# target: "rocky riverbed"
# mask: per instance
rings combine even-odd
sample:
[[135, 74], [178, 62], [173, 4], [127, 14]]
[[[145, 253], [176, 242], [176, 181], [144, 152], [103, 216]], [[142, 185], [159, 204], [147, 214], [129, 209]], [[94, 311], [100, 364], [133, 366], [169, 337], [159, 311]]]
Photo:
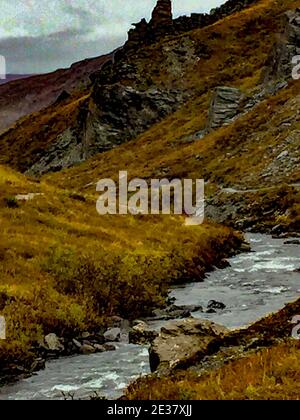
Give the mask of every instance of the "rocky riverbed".
[[[251, 233], [248, 237], [253, 251], [230, 258], [228, 267], [213, 271], [203, 283], [195, 283], [173, 288], [170, 293], [170, 298], [174, 304], [165, 311], [156, 311], [153, 319], [135, 323], [133, 332], [124, 335], [125, 328], [118, 326], [104, 333], [105, 342], [102, 344], [93, 342], [93, 337], [81, 337], [81, 346], [99, 346], [115, 346], [115, 351], [86, 354], [52, 360], [46, 363], [46, 369], [29, 378], [24, 379], [15, 384], [3, 387], [0, 391], [0, 399], [28, 399], [87, 398], [95, 393], [110, 398], [119, 398], [127, 384], [139, 376], [150, 372], [148, 349], [147, 343], [156, 337], [161, 328], [166, 328], [172, 318], [187, 318], [192, 311], [193, 317], [215, 322], [229, 328], [243, 327], [271, 312], [277, 311], [300, 295], [300, 250], [297, 240], [275, 239], [269, 236]], [[129, 344], [128, 340], [142, 343], [144, 338], [144, 345]], [[81, 347], [80, 353], [85, 353]], [[108, 341], [115, 340], [115, 344]]]

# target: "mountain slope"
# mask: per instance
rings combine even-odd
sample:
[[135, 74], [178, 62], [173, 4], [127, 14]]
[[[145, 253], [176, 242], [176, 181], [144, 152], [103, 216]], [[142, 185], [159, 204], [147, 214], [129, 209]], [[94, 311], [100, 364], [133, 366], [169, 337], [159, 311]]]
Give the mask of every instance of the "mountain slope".
[[[113, 150], [99, 155], [80, 166], [46, 177], [49, 181], [62, 187], [92, 192], [98, 179], [109, 177], [117, 179], [119, 170], [127, 170], [130, 178], [138, 176], [147, 179], [160, 177], [177, 178], [204, 178], [207, 183], [208, 215], [219, 221], [225, 221], [241, 228], [253, 227], [270, 228], [282, 223], [292, 230], [299, 229], [299, 198], [300, 171], [299, 136], [300, 123], [299, 118], [300, 82], [291, 80], [276, 87], [277, 80], [269, 92], [268, 86], [261, 82], [266, 71], [265, 66], [282, 24], [282, 12], [295, 6], [296, 2], [262, 2], [253, 8], [219, 22], [213, 26], [189, 33], [189, 38], [203, 42], [212, 50], [215, 45], [214, 55], [190, 69], [187, 60], [184, 77], [176, 79], [168, 66], [159, 66], [160, 61], [165, 62], [160, 55], [158, 61], [147, 62], [147, 71], [157, 75], [157, 84], [164, 86], [172, 85], [190, 93], [190, 97], [180, 109], [146, 131], [136, 139]], [[210, 104], [213, 97], [213, 88], [225, 83], [242, 89], [247, 103], [258, 95], [260, 99], [247, 108], [230, 124], [209, 132], [203, 138], [203, 130], [207, 127]], [[220, 32], [223, 43], [222, 52], [216, 48], [215, 40], [211, 40], [211, 32]], [[174, 41], [161, 46], [149, 48], [153, 55], [156, 47], [158, 55]], [[178, 37], [175, 45], [186, 42], [186, 38]], [[239, 59], [246, 52], [248, 61]], [[225, 187], [233, 189], [232, 193], [225, 191]], [[233, 43], [234, 38], [242, 41]], [[246, 193], [237, 193], [242, 189]]]
[[[300, 215], [300, 195], [297, 185], [300, 181], [299, 122], [300, 81], [292, 81], [289, 73], [270, 71], [270, 59], [277, 50], [278, 33], [285, 53], [287, 22], [282, 19], [282, 13], [297, 8], [299, 1], [260, 0], [249, 8], [228, 16], [209, 26], [174, 36], [168, 36], [155, 43], [118, 55], [88, 62], [91, 71], [104, 65], [92, 78], [91, 86], [78, 86], [78, 80], [86, 70], [84, 63], [72, 75], [66, 70], [32, 79], [36, 92], [44, 83], [47, 88], [32, 109], [37, 111], [25, 116], [0, 136], [0, 171], [0, 219], [1, 225], [0, 250], [0, 309], [8, 322], [8, 339], [0, 342], [0, 376], [7, 371], [30, 372], [36, 368], [36, 357], [45, 356], [43, 340], [46, 334], [54, 332], [68, 343], [85, 331], [98, 332], [116, 316], [130, 319], [151, 314], [153, 308], [165, 306], [169, 285], [188, 280], [202, 280], [205, 272], [241, 247], [241, 236], [228, 227], [208, 223], [194, 227], [186, 227], [182, 216], [99, 216], [96, 211], [96, 181], [109, 176], [117, 181], [119, 170], [127, 170], [129, 178], [204, 178], [207, 184], [207, 216], [233, 226], [274, 232], [299, 231]], [[15, 92], [9, 113], [33, 87], [17, 81], [10, 84]], [[70, 95], [60, 94], [67, 84], [73, 89]], [[57, 171], [38, 177], [27, 177], [18, 170], [36, 175]], [[191, 378], [182, 387], [188, 391]], [[46, 82], [46, 77], [53, 78], [53, 83]], [[297, 355], [293, 350], [284, 354]], [[269, 325], [263, 323], [266, 332]]]
[[[43, 130], [52, 107], [32, 118], [45, 121], [42, 127], [38, 124], [35, 128], [31, 127], [31, 115], [18, 123], [16, 127], [0, 137], [1, 162], [12, 165], [17, 169], [37, 174], [65, 167], [82, 161], [99, 151], [105, 150], [132, 139], [179, 108], [186, 108], [186, 118], [191, 119], [192, 113], [197, 113], [199, 117], [198, 127], [202, 130], [205, 125], [212, 89], [220, 85], [228, 85], [240, 87], [246, 94], [259, 84], [263, 67], [282, 28], [281, 14], [298, 3], [294, 1], [277, 2], [264, 0], [247, 9], [223, 19], [213, 25], [185, 33], [181, 35], [164, 38], [158, 43], [147, 45], [137, 50], [118, 51], [113, 61], [108, 61], [105, 67], [93, 77], [93, 85], [90, 98], [83, 108], [84, 118], [74, 125], [64, 117], [63, 103], [55, 105], [58, 117], [53, 134]], [[26, 150], [24, 160], [21, 152], [24, 138], [31, 142], [31, 152]], [[78, 142], [81, 146], [80, 156], [74, 157], [74, 149], [78, 148]], [[53, 149], [60, 152], [53, 156]], [[78, 109], [73, 112], [83, 114]], [[41, 153], [36, 153], [37, 148]]]
[[0, 85], [0, 133], [22, 117], [38, 111], [48, 106], [55, 101], [64, 90], [71, 94], [81, 89], [85, 86], [90, 83], [89, 76], [100, 68], [106, 61], [110, 59], [110, 54], [99, 57], [85, 60], [74, 64], [68, 69], [61, 69], [52, 73], [33, 76], [25, 79], [16, 80]]
[[34, 76], [33, 75], [29, 75], [13, 74], [7, 74], [5, 79], [0, 79], [0, 85], [5, 84], [11, 82], [15, 80], [24, 79], [30, 77]]

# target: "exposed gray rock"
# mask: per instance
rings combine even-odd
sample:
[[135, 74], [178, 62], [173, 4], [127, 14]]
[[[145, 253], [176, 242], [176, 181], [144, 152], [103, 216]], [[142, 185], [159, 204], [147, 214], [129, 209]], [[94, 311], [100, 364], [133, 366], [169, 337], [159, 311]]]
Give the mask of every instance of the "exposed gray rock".
[[96, 352], [96, 351], [95, 347], [89, 344], [83, 344], [80, 349], [80, 352], [83, 354], [92, 354]]
[[292, 59], [295, 55], [300, 55], [300, 10], [298, 7], [297, 9], [288, 11], [283, 15], [284, 27], [285, 29], [283, 34], [275, 45], [267, 61], [265, 71], [263, 77], [266, 84], [270, 83], [277, 80], [290, 80], [292, 77], [292, 70], [293, 66]]
[[103, 346], [105, 345], [97, 344], [93, 344], [94, 349], [95, 347], [96, 352], [101, 353], [106, 351], [105, 347]]
[[106, 322], [107, 322], [107, 326], [110, 328], [121, 328], [125, 321], [124, 319], [118, 316], [111, 316], [113, 317], [109, 317]]
[[174, 368], [174, 367], [188, 358], [203, 354], [203, 358], [208, 353], [210, 344], [219, 337], [223, 336], [228, 330], [224, 327], [209, 321], [192, 318], [189, 318], [182, 321], [171, 322], [161, 329], [159, 336], [153, 342], [150, 349], [150, 366], [152, 371]]
[[158, 332], [150, 328], [148, 324], [146, 322], [142, 321], [138, 321], [138, 323], [132, 327], [132, 328], [129, 333], [129, 341], [132, 345], [133, 344], [143, 345], [152, 343], [154, 339], [158, 336]]
[[109, 328], [104, 334], [104, 338], [106, 342], [117, 342], [120, 340], [121, 334], [121, 329], [119, 328]]
[[153, 311], [153, 318], [151, 319], [158, 320], [162, 320], [181, 319], [186, 318], [190, 316], [191, 314], [192, 313], [188, 310], [182, 309], [167, 310], [169, 309], [163, 310], [158, 309]]
[[202, 28], [215, 23], [219, 20], [231, 14], [248, 7], [258, 0], [230, 0], [226, 2], [219, 7], [212, 9], [209, 14], [197, 13], [193, 13], [189, 16], [181, 16], [172, 20], [172, 15], [171, 0], [158, 0], [155, 8], [153, 12], [151, 21], [149, 23], [144, 19], [137, 23], [133, 24], [134, 28], [129, 31], [128, 36], [128, 40], [125, 46], [125, 50], [135, 49], [141, 46], [141, 45], [150, 44], [160, 39], [168, 34], [180, 34], [198, 28]]
[[30, 368], [30, 371], [33, 372], [37, 372], [37, 371], [45, 369], [46, 363], [45, 359], [41, 358], [37, 358], [32, 364]]
[[39, 175], [49, 172], [55, 172], [82, 162], [96, 154], [113, 148], [136, 137], [151, 126], [158, 122], [171, 113], [175, 111], [184, 100], [185, 95], [178, 91], [153, 88], [144, 91], [140, 91], [131, 86], [126, 86], [119, 83], [104, 85], [96, 78], [90, 105], [87, 110], [87, 105], [83, 105], [78, 117], [77, 123], [60, 134], [52, 144], [44, 150], [38, 160], [26, 171], [26, 175]]
[[42, 157], [26, 171], [26, 175], [41, 175], [48, 172], [56, 172], [73, 165], [85, 161], [89, 156], [89, 152], [86, 146], [83, 138], [83, 134], [72, 128], [69, 128], [58, 136], [56, 140], [49, 148], [45, 150]]
[[44, 337], [45, 345], [46, 343], [46, 348], [51, 351], [58, 352], [63, 352], [64, 350], [64, 345], [62, 344], [62, 340], [54, 333], [50, 333]]
[[211, 103], [209, 112], [208, 123], [206, 131], [209, 132], [218, 128], [224, 125], [230, 124], [237, 115], [242, 111], [242, 107], [243, 95], [239, 89], [231, 87], [224, 86], [216, 87]]

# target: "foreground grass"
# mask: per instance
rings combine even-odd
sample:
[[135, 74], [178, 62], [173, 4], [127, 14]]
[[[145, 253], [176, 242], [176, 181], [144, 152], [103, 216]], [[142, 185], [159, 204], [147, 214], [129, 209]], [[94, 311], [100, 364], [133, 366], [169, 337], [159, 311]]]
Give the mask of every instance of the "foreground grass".
[[203, 355], [199, 354], [184, 362], [182, 369], [165, 376], [149, 376], [132, 383], [129, 387], [124, 398], [132, 400], [178, 400], [221, 400], [278, 399], [282, 400], [299, 399], [300, 391], [300, 341], [291, 338], [293, 329], [297, 327], [293, 320], [300, 312], [300, 299], [287, 305], [277, 313], [271, 314], [244, 329], [231, 331], [215, 344], [215, 353], [203, 363]]
[[[99, 329], [111, 315], [131, 319], [151, 314], [153, 308], [164, 306], [170, 284], [192, 280], [201, 281], [206, 271], [239, 246], [241, 237], [228, 228], [207, 224], [195, 227], [185, 227], [183, 218], [168, 216], [99, 216], [95, 207], [96, 195], [83, 195], [57, 189], [42, 182], [33, 182], [5, 167], [0, 165], [0, 220], [1, 226], [0, 249], [0, 310], [7, 320], [7, 340], [0, 342], [0, 368], [10, 362], [24, 358], [33, 346], [41, 341], [45, 334], [53, 332], [61, 336], [72, 336], [81, 331]], [[32, 201], [16, 201], [16, 194], [39, 193]]]
[[298, 342], [291, 341], [256, 352], [229, 363], [221, 368], [199, 378], [195, 373], [179, 373], [171, 377], [147, 379], [131, 386], [127, 393], [126, 398], [140, 400], [265, 400], [298, 400], [300, 393], [300, 346]]

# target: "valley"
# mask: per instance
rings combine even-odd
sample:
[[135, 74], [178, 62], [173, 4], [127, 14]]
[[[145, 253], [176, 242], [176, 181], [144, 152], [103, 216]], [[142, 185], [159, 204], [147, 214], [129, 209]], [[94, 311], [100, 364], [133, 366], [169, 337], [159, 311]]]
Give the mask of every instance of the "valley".
[[[209, 13], [173, 19], [170, 0], [159, 0], [148, 23], [143, 20], [130, 30], [126, 44], [106, 55], [76, 63], [69, 68], [0, 85], [0, 314], [6, 318], [7, 340], [0, 340], [0, 399], [87, 399], [91, 398], [158, 399], [299, 399], [299, 343], [292, 335], [294, 317], [300, 314], [299, 256], [300, 230], [300, 81], [293, 78], [293, 59], [300, 51], [300, 0], [231, 0]], [[101, 180], [110, 180], [120, 193], [119, 176], [125, 170], [129, 179], [141, 178], [148, 189], [156, 179], [205, 180], [205, 221], [197, 227], [187, 224], [185, 214], [98, 214], [96, 208]]]

